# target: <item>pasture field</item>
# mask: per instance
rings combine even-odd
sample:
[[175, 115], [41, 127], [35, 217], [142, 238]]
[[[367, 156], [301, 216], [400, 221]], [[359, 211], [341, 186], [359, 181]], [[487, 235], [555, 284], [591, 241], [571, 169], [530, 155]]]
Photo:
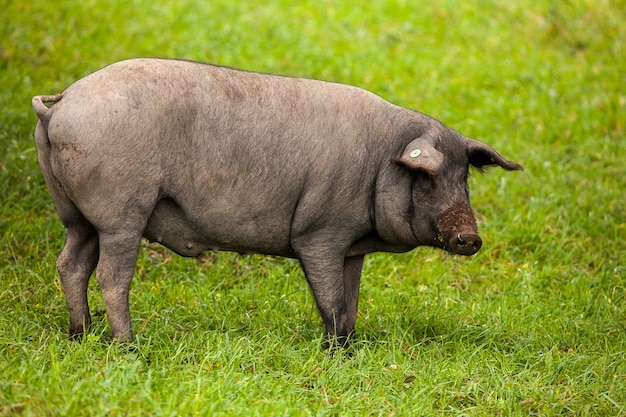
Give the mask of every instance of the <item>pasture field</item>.
[[[402, 0], [335, 1], [147, 1], [1, 0], [0, 44], [0, 416], [626, 416], [626, 2], [622, 0], [479, 0], [426, 2]], [[348, 350], [332, 354], [322, 349], [323, 327], [298, 262], [288, 259], [220, 253], [187, 260], [144, 242], [130, 295], [135, 340], [128, 344], [111, 343], [99, 289], [93, 278], [88, 291], [95, 324], [81, 342], [67, 340], [68, 313], [54, 265], [65, 236], [38, 166], [32, 134], [36, 119], [29, 105], [32, 95], [57, 93], [77, 79], [109, 63], [138, 56], [185, 58], [257, 71], [328, 80], [361, 86], [394, 103], [430, 114], [468, 136], [483, 140], [526, 168], [524, 172], [506, 173], [498, 169], [471, 177], [472, 202], [484, 242], [482, 251], [470, 258], [460, 258], [426, 247], [404, 254], [375, 254], [365, 258], [356, 341]]]

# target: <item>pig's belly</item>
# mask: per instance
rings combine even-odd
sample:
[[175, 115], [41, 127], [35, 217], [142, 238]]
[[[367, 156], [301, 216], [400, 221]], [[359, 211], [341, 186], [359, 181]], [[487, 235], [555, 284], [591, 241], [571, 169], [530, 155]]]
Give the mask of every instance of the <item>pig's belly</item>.
[[274, 219], [238, 219], [225, 213], [219, 213], [211, 212], [209, 208], [201, 214], [188, 214], [174, 200], [165, 198], [159, 201], [149, 219], [143, 234], [150, 242], [157, 242], [183, 256], [195, 257], [208, 250], [219, 251], [233, 251], [243, 253], [256, 253], [289, 257], [295, 256], [289, 242], [289, 225], [277, 227]]

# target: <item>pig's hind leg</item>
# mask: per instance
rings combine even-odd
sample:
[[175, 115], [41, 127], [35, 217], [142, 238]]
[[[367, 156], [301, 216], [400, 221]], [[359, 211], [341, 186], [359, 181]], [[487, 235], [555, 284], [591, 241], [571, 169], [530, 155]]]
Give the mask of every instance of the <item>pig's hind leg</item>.
[[130, 341], [132, 337], [129, 303], [129, 296], [130, 286], [140, 245], [141, 233], [131, 230], [105, 231], [99, 231], [99, 237], [100, 255], [96, 270], [96, 279], [101, 289], [111, 329], [113, 339], [120, 341]]
[[[101, 182], [91, 188], [83, 187], [71, 202], [81, 214], [80, 221], [64, 222], [68, 228], [67, 256], [61, 257], [63, 264], [66, 259], [74, 258], [83, 251], [84, 262], [75, 263], [76, 272], [66, 275], [67, 287], [69, 291], [68, 303], [72, 303], [74, 298], [84, 297], [76, 305], [81, 307], [80, 314], [71, 315], [71, 331], [79, 325], [83, 305], [86, 312], [86, 285], [94, 266], [96, 271], [95, 277], [101, 290], [113, 339], [121, 341], [130, 341], [132, 337], [129, 303], [129, 294], [132, 277], [140, 246], [141, 237], [149, 216], [155, 205], [158, 191], [141, 182], [141, 178], [123, 178], [120, 186], [120, 174], [110, 169], [111, 178], [102, 178]], [[131, 184], [135, 187], [130, 189], [127, 184]]]
[[[158, 191], [145, 183], [146, 179], [139, 177], [128, 179], [123, 187], [115, 187], [116, 182], [112, 180], [102, 182], [99, 196], [104, 196], [99, 204], [86, 204], [82, 211], [94, 226], [98, 233], [99, 255], [96, 271], [96, 280], [101, 290], [113, 339], [119, 341], [131, 341], [132, 335], [129, 302], [130, 287], [140, 247], [141, 238], [149, 217], [156, 204]], [[127, 187], [132, 182], [133, 188]], [[86, 199], [93, 202], [93, 199]]]
[[91, 275], [96, 266], [99, 256], [99, 251], [98, 235], [95, 228], [79, 215], [70, 221], [66, 221], [67, 230], [66, 243], [57, 260], [57, 268], [68, 307], [69, 313], [69, 335], [73, 338], [80, 338], [91, 321], [88, 303], [87, 292], [88, 283]]
[[[137, 200], [126, 200], [113, 191], [102, 191], [102, 195], [109, 197], [100, 204], [85, 205], [80, 209], [95, 231], [93, 245], [97, 250], [97, 255], [91, 258], [91, 262], [97, 261], [95, 277], [101, 290], [113, 339], [120, 341], [130, 341], [132, 337], [129, 303], [129, 294], [132, 277], [140, 246], [141, 236], [146, 223], [148, 210]], [[134, 195], [139, 194], [134, 190], [129, 194]]]
[[42, 123], [38, 122], [35, 133], [39, 161], [43, 175], [63, 224], [67, 227], [67, 232], [65, 245], [58, 258], [56, 263], [69, 312], [69, 331], [70, 337], [80, 337], [90, 323], [90, 316], [87, 295], [87, 288], [90, 277], [98, 261], [99, 253], [98, 235], [96, 229], [86, 219], [78, 208], [69, 198], [64, 191], [59, 180], [54, 176], [52, 168], [54, 158], [46, 129]]

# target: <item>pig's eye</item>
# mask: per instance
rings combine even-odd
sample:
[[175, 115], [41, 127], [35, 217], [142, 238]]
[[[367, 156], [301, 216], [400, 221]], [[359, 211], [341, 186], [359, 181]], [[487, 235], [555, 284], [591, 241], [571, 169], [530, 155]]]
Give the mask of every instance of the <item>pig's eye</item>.
[[434, 176], [429, 173], [425, 171], [416, 171], [414, 174], [415, 178], [415, 182], [418, 186], [420, 188], [424, 190], [430, 190], [434, 188], [435, 184]]
[[433, 177], [433, 175], [431, 172], [421, 169], [416, 169], [416, 170], [412, 172], [414, 173], [415, 177], [419, 179], [423, 179], [427, 180], [432, 181]]
[[432, 181], [434, 180], [434, 176], [429, 172], [424, 170], [416, 170], [415, 173], [416, 177], [421, 180]]

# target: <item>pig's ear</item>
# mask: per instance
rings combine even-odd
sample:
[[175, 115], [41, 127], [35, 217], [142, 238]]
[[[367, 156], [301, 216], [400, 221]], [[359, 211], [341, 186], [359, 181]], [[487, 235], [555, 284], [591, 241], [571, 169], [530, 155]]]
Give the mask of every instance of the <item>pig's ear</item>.
[[514, 162], [504, 159], [496, 150], [481, 142], [473, 139], [468, 139], [467, 151], [470, 164], [475, 167], [480, 168], [497, 165], [506, 170], [523, 170], [522, 166]]
[[391, 158], [393, 163], [403, 166], [415, 171], [422, 171], [432, 175], [437, 174], [443, 165], [444, 155], [433, 147], [433, 146], [424, 139], [418, 138], [409, 143], [399, 158]]

